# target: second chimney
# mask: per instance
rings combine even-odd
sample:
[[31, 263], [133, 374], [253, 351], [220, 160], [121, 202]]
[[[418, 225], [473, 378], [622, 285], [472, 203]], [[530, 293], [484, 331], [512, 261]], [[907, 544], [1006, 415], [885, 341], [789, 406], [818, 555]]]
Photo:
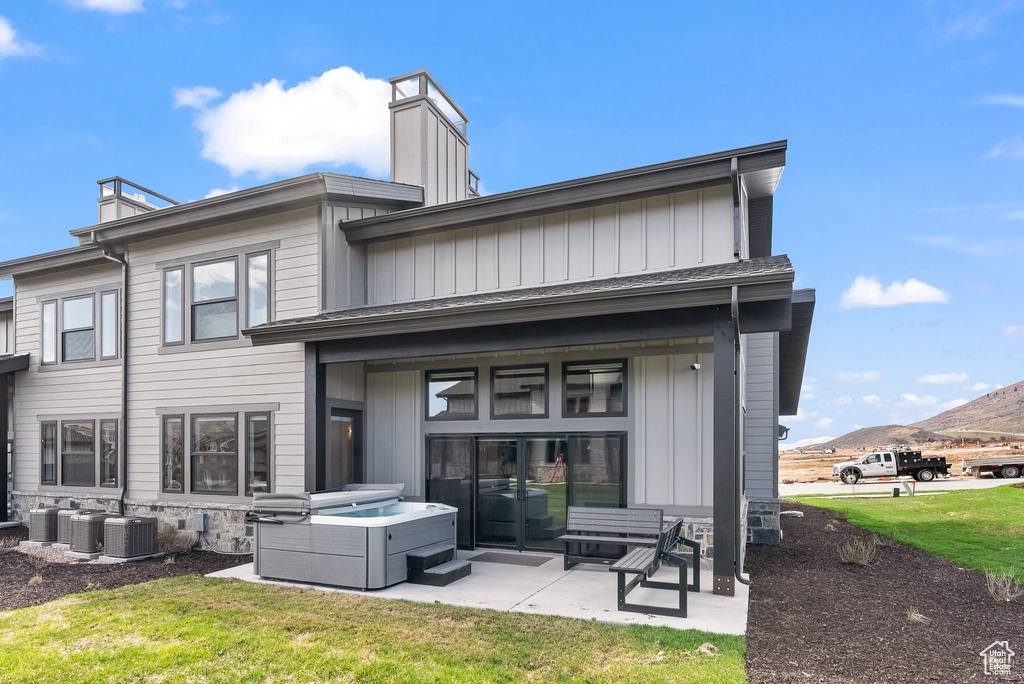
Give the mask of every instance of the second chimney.
[[458, 106], [424, 69], [388, 80], [392, 87], [392, 100], [389, 105], [391, 136], [391, 181], [422, 186], [424, 190], [424, 202], [426, 206], [462, 200], [477, 196], [477, 178], [468, 167], [468, 139], [466, 133], [468, 119]]

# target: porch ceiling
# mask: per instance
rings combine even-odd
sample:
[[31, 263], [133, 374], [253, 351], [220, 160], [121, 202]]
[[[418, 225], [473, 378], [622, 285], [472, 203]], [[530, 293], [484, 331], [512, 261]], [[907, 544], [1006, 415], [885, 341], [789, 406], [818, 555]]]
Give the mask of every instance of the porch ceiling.
[[440, 331], [462, 328], [515, 324], [720, 305], [730, 302], [731, 286], [740, 286], [740, 303], [789, 299], [792, 293], [793, 268], [787, 256], [780, 255], [714, 265], [537, 287], [520, 288], [333, 311], [310, 317], [283, 320], [244, 330], [256, 345], [301, 341], [313, 342]]
[[804, 371], [815, 302], [815, 290], [811, 289], [795, 290], [792, 299], [792, 323], [790, 329], [780, 332], [779, 362], [780, 366], [779, 387], [779, 405], [780, 415], [793, 415], [797, 413]]

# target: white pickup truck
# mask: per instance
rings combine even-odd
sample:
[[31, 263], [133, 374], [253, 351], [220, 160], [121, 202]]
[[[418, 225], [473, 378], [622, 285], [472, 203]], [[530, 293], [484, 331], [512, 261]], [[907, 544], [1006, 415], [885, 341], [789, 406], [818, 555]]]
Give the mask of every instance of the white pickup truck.
[[911, 476], [916, 480], [927, 482], [934, 480], [937, 475], [949, 475], [949, 466], [944, 457], [935, 457], [923, 458], [920, 451], [881, 451], [866, 454], [855, 461], [844, 462], [833, 465], [832, 476], [847, 484], [855, 484], [863, 478]]

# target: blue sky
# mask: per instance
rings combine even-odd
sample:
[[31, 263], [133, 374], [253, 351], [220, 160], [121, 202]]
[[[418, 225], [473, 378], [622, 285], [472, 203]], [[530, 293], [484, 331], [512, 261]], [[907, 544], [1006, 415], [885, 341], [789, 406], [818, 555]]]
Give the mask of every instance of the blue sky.
[[365, 103], [380, 96], [379, 79], [427, 67], [468, 114], [472, 166], [491, 193], [784, 138], [790, 151], [775, 203], [775, 250], [792, 256], [800, 285], [818, 290], [801, 416], [789, 419], [793, 440], [845, 432], [860, 426], [918, 420], [994, 387], [1024, 380], [1024, 77], [1024, 5], [1018, 2], [793, 3], [669, 3], [631, 6], [595, 3], [478, 3], [441, 12], [414, 4], [381, 7], [344, 3], [229, 3], [216, 0], [55, 0], [27, 3], [7, 0], [0, 10], [0, 261], [72, 245], [66, 231], [95, 222], [96, 179], [119, 174], [182, 201], [318, 169], [381, 176], [380, 124]]

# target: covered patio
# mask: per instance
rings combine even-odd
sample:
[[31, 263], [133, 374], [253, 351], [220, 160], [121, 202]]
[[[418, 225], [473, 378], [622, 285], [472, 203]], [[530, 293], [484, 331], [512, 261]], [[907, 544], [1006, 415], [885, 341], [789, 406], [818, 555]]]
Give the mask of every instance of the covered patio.
[[[380, 590], [367, 592], [331, 587], [267, 580], [254, 575], [252, 563], [212, 573], [209, 577], [232, 578], [249, 582], [280, 585], [329, 592], [360, 594], [374, 598], [395, 599], [510, 612], [559, 616], [622, 625], [635, 624], [707, 631], [713, 633], [743, 635], [747, 630], [748, 586], [737, 583], [735, 597], [716, 595], [712, 592], [712, 571], [702, 570], [701, 592], [688, 595], [688, 618], [678, 618], [618, 611], [616, 607], [616, 577], [606, 566], [578, 565], [567, 571], [563, 570], [561, 555], [521, 552], [459, 551], [457, 558], [470, 560], [486, 552], [492, 557], [511, 556], [525, 562], [541, 562], [537, 566], [498, 562], [472, 562], [472, 574], [445, 587], [436, 587], [406, 582]], [[639, 587], [630, 596], [631, 600], [654, 605], [671, 607], [675, 592]], [[678, 578], [677, 568], [663, 567], [652, 578], [656, 580], [667, 581]]]

